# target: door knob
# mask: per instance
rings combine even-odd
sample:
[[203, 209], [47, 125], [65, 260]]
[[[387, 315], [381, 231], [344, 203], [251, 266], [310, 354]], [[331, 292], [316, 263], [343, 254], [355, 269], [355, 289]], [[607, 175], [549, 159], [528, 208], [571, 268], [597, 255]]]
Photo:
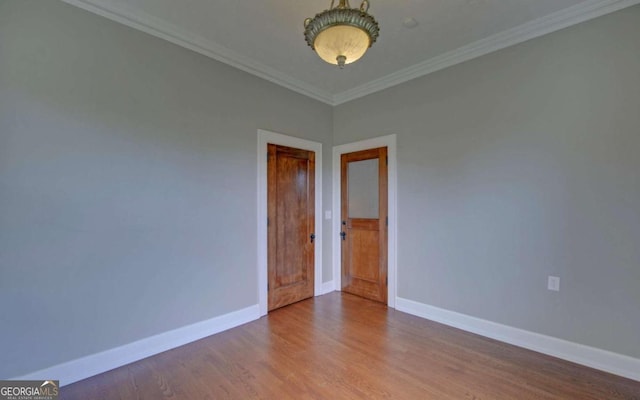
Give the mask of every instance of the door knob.
[[346, 232], [342, 231], [340, 232], [340, 236], [341, 236], [343, 241], [346, 240]]
[[311, 243], [314, 243], [314, 240], [316, 237], [314, 233], [313, 232], [310, 236]]

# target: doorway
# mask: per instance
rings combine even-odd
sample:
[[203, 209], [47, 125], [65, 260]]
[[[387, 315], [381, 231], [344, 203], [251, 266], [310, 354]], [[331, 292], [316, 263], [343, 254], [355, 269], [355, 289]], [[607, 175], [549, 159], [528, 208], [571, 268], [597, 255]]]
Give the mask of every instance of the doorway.
[[387, 184], [387, 146], [341, 154], [341, 230], [341, 291], [353, 294], [386, 304], [388, 279], [387, 270], [387, 231], [388, 225], [387, 202], [388, 195]]
[[322, 270], [322, 221], [321, 217], [322, 203], [322, 144], [320, 143], [264, 130], [257, 130], [257, 153], [257, 293], [260, 316], [266, 315], [268, 311], [268, 294], [269, 290], [268, 269], [268, 223], [267, 168], [268, 164], [267, 157], [269, 144], [279, 145], [313, 152], [315, 156], [315, 166], [314, 177], [315, 187], [313, 199], [315, 213], [314, 224], [315, 232], [313, 260], [314, 269], [313, 274], [313, 296], [323, 295]]
[[[340, 234], [343, 230], [341, 211], [343, 207], [342, 195], [342, 155], [361, 151], [386, 147], [387, 151], [385, 162], [387, 166], [387, 191], [386, 196], [388, 221], [385, 217], [384, 223], [387, 234], [386, 254], [387, 258], [386, 303], [389, 307], [395, 307], [397, 292], [397, 193], [396, 135], [389, 135], [333, 147], [333, 165], [332, 169], [333, 193], [332, 207], [336, 214], [332, 222], [332, 241], [333, 255], [332, 259], [334, 284], [336, 290], [342, 290], [343, 285], [342, 278], [343, 240]], [[381, 197], [385, 197], [384, 193]]]
[[268, 143], [267, 170], [268, 220], [267, 224], [268, 236], [268, 312], [314, 296], [314, 277], [315, 215], [314, 195], [315, 191], [315, 153], [312, 151]]

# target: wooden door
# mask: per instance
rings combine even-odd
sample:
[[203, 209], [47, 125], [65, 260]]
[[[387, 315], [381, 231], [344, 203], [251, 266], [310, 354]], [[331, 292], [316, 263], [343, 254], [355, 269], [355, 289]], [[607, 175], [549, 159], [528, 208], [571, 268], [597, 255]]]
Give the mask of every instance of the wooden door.
[[342, 290], [346, 292], [384, 303], [387, 303], [387, 228], [388, 224], [387, 209], [387, 148], [383, 147], [341, 155], [341, 186]]
[[315, 182], [315, 152], [270, 144], [268, 148], [267, 188], [268, 194], [268, 311], [314, 296], [314, 264]]

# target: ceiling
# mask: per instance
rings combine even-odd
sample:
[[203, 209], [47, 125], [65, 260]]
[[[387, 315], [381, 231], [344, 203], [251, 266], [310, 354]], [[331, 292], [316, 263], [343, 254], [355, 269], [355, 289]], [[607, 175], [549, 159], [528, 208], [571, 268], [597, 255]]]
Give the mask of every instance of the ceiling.
[[[69, 3], [188, 48], [329, 104], [336, 105], [467, 60], [640, 2], [639, 0], [372, 0], [369, 12], [380, 22], [380, 38], [361, 60], [342, 69], [324, 62], [307, 46], [303, 36], [303, 20], [329, 7], [330, 0], [247, 0], [243, 1], [221, 0], [62, 0]], [[414, 18], [419, 24], [412, 28], [403, 27], [405, 18]], [[351, 0], [351, 7], [359, 7], [361, 0]]]

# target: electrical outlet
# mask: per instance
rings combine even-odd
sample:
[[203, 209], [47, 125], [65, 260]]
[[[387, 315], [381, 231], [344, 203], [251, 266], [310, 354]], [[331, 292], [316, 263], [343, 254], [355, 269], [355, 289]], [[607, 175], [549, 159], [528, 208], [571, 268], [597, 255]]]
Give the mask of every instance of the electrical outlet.
[[332, 218], [332, 214], [331, 210], [325, 210], [325, 220], [330, 220]]
[[555, 276], [548, 276], [548, 290], [555, 291], [559, 291], [560, 287], [560, 278]]

